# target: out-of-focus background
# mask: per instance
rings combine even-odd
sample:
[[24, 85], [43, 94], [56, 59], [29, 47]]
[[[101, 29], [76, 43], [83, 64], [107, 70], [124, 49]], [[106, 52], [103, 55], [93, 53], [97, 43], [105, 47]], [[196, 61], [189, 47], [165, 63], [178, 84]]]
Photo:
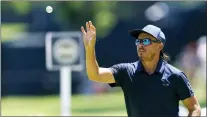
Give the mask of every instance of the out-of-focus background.
[[[205, 1], [168, 2], [139, 2], [115, 1], [111, 2], [107, 1], [92, 2], [80, 1], [56, 1], [52, 2], [36, 1], [3, 1], [1, 4], [1, 48], [2, 61], [1, 68], [1, 114], [4, 116], [10, 116], [19, 115], [23, 116], [30, 115], [36, 115], [55, 116], [60, 115], [60, 107], [59, 90], [60, 84], [58, 71], [47, 71], [45, 64], [45, 34], [49, 31], [59, 32], [68, 31], [80, 31], [80, 27], [87, 21], [91, 20], [97, 29], [97, 39], [96, 50], [97, 60], [100, 66], [105, 67], [109, 67], [115, 64], [123, 62], [132, 62], [138, 60], [134, 40], [129, 36], [128, 31], [134, 28], [142, 28], [148, 24], [153, 24], [161, 27], [166, 36], [167, 40], [164, 50], [171, 56], [171, 63], [185, 72], [189, 79], [203, 109], [206, 107], [206, 26], [206, 6]], [[112, 88], [107, 84], [93, 82], [88, 80], [85, 69], [80, 72], [72, 71], [72, 115], [126, 115], [126, 111], [122, 92], [120, 88]], [[44, 10], [48, 6], [53, 6], [53, 12], [49, 14]], [[181, 109], [183, 107], [181, 102]]]

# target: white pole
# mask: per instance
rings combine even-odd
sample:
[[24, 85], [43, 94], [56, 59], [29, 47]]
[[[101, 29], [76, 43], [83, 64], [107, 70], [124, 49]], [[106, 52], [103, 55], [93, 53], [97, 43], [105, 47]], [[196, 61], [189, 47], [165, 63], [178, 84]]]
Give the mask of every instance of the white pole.
[[60, 93], [61, 109], [61, 116], [71, 116], [71, 79], [72, 81], [71, 68], [69, 67], [64, 67], [60, 68]]

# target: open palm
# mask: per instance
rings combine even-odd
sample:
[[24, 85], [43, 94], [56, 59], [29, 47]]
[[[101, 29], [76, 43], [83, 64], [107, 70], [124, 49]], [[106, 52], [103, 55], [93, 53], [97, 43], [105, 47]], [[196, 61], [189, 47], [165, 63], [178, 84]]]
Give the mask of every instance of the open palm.
[[83, 34], [83, 39], [85, 48], [89, 48], [87, 47], [92, 48], [90, 47], [94, 48], [95, 47], [96, 37], [96, 29], [93, 25], [91, 21], [87, 22], [86, 23], [86, 32], [83, 26], [82, 25], [81, 30]]

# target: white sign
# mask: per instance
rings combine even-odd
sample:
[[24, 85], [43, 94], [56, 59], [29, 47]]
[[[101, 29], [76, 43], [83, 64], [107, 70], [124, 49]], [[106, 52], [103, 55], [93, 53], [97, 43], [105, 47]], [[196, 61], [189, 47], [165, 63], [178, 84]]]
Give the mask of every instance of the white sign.
[[83, 69], [84, 57], [83, 53], [84, 48], [82, 42], [81, 32], [50, 32], [46, 34], [45, 46], [46, 50], [46, 66], [49, 71], [54, 70], [59, 70], [60, 72], [60, 98], [61, 112], [61, 116], [71, 116], [71, 94], [72, 76], [71, 74], [72, 70], [80, 71]]
[[55, 60], [59, 62], [61, 64], [73, 64], [76, 60], [77, 62], [77, 60], [79, 56], [79, 50], [78, 52], [79, 48], [78, 43], [72, 39], [60, 39], [56, 41], [53, 47], [54, 56]]
[[62, 66], [70, 66], [73, 71], [79, 71], [83, 70], [84, 60], [84, 48], [82, 40], [82, 33], [80, 32], [48, 32], [46, 35], [45, 43], [46, 53], [46, 68], [50, 71], [59, 71]]

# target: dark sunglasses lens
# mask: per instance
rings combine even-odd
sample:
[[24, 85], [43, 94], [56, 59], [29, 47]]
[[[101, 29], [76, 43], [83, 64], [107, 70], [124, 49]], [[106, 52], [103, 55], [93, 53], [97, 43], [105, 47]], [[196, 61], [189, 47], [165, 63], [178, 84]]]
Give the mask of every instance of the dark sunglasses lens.
[[143, 39], [143, 45], [149, 45], [151, 43], [150, 39]]
[[140, 40], [136, 40], [135, 43], [137, 45], [141, 44], [140, 43]]

